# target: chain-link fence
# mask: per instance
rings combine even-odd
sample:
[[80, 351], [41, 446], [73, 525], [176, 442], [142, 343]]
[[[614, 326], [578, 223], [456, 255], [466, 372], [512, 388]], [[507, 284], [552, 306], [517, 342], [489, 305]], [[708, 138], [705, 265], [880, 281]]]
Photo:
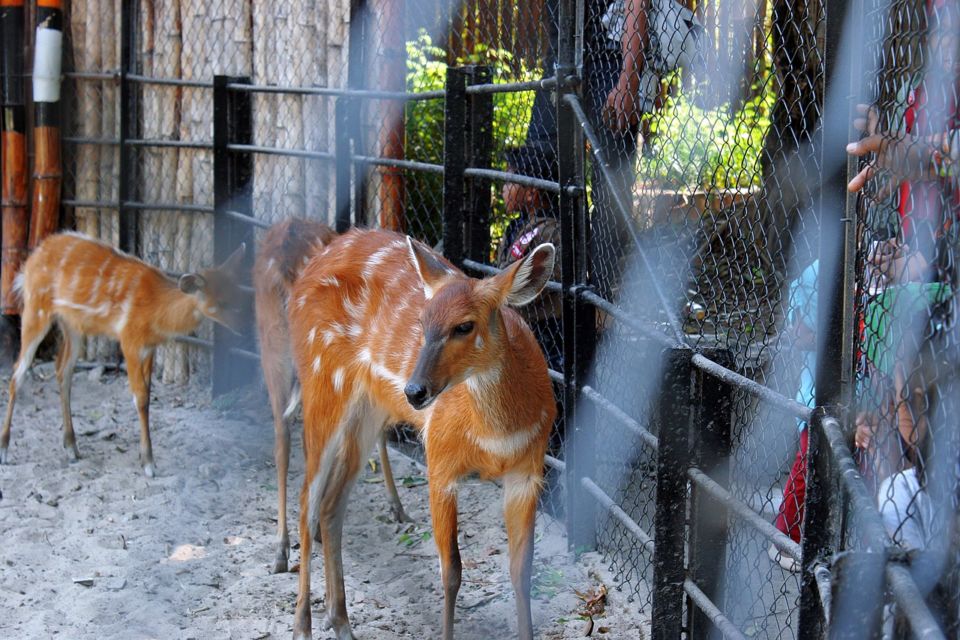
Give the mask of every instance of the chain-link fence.
[[[295, 215], [320, 219], [342, 231], [351, 225], [388, 227], [424, 239], [474, 276], [494, 273], [543, 240], [560, 246], [560, 261], [544, 295], [523, 312], [544, 348], [561, 409], [549, 450], [543, 508], [566, 524], [572, 548], [602, 550], [628, 599], [651, 617], [654, 636], [808, 638], [862, 619], [879, 633], [957, 635], [960, 574], [957, 511], [960, 438], [955, 403], [956, 177], [958, 13], [954, 0], [841, 2], [616, 0], [334, 2], [141, 3], [130, 0], [109, 5], [75, 4], [70, 11], [65, 200], [78, 229], [124, 247], [174, 274], [209, 264], [272, 223]], [[232, 385], [226, 375], [256, 357], [252, 343], [210, 331], [169, 347], [157, 359], [163, 380], [179, 381], [207, 369], [212, 346], [215, 389]], [[848, 97], [859, 96], [870, 166], [841, 161], [856, 111]], [[846, 196], [844, 182], [870, 167], [861, 196]], [[90, 341], [87, 357], [110, 357], [106, 344]], [[876, 589], [850, 589], [872, 575]]]

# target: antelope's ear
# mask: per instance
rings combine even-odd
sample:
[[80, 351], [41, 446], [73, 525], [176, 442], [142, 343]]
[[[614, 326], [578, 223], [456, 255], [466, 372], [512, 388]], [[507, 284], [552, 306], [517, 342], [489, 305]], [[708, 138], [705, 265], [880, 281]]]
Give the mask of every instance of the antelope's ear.
[[431, 298], [436, 290], [442, 285], [443, 280], [453, 275], [448, 266], [442, 262], [428, 249], [408, 236], [407, 241], [411, 261], [422, 281], [426, 298]]
[[547, 243], [538, 246], [523, 259], [513, 264], [506, 270], [492, 279], [495, 287], [499, 293], [501, 304], [507, 304], [511, 306], [522, 306], [534, 300], [545, 286], [553, 272], [556, 251], [554, 245]]
[[222, 264], [216, 268], [220, 271], [229, 273], [239, 270], [241, 264], [246, 252], [246, 243], [241, 243], [238, 247]]
[[193, 294], [203, 290], [206, 285], [206, 281], [203, 276], [193, 273], [182, 274], [179, 279], [178, 284], [180, 290], [187, 294]]

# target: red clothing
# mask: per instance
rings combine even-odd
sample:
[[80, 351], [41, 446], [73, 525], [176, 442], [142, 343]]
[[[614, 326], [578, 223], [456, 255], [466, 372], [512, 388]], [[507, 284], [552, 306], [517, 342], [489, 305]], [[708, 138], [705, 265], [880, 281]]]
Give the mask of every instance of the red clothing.
[[784, 490], [783, 497], [775, 523], [778, 530], [787, 535], [794, 541], [799, 543], [801, 539], [801, 527], [803, 522], [806, 484], [805, 480], [807, 465], [808, 433], [809, 429], [804, 428], [800, 434], [800, 444]]

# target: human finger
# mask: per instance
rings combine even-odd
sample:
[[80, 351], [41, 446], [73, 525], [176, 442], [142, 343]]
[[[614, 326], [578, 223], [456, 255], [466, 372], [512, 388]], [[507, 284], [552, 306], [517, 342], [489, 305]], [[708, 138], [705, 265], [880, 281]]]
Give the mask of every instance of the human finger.
[[848, 183], [847, 188], [849, 192], [857, 192], [862, 189], [870, 178], [872, 178], [875, 173], [875, 168], [871, 165], [869, 165], [863, 169]]

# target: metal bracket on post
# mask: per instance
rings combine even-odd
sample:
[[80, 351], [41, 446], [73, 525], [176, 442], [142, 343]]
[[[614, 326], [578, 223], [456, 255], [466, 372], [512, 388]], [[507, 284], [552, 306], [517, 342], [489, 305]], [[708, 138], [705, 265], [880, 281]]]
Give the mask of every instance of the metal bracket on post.
[[652, 640], [679, 640], [683, 629], [684, 582], [685, 578], [684, 553], [686, 521], [687, 473], [692, 461], [690, 445], [692, 350], [674, 347], [666, 351], [664, 359], [664, 374], [659, 399], [659, 441], [657, 461], [657, 495], [655, 515], [654, 586], [652, 619], [656, 621], [652, 629]]
[[[732, 420], [733, 386], [701, 370], [695, 369], [697, 410], [692, 433], [693, 464], [724, 488], [729, 488]], [[722, 608], [723, 581], [728, 533], [728, 507], [693, 484], [691, 494], [691, 529], [688, 546], [689, 570], [690, 578], [718, 608]], [[699, 607], [693, 606], [688, 602], [690, 625], [688, 636], [693, 640], [705, 640], [715, 635], [714, 626], [709, 616]], [[732, 369], [735, 364], [731, 351], [724, 349], [709, 349], [701, 353], [725, 368]]]
[[[466, 190], [465, 235], [465, 255], [472, 260], [485, 264], [489, 262], [491, 247], [490, 224], [491, 198], [491, 180], [484, 178], [472, 177], [467, 180]], [[466, 150], [466, 167], [486, 169], [490, 167], [493, 144], [493, 95], [489, 93], [471, 94], [468, 99]], [[468, 75], [468, 85], [485, 84], [492, 82], [493, 77], [492, 68], [488, 66], [469, 66], [464, 69]]]
[[443, 163], [444, 167], [443, 188], [443, 250], [445, 257], [458, 268], [462, 267], [464, 256], [464, 218], [466, 153], [467, 99], [466, 89], [468, 76], [464, 68], [449, 67], [446, 73], [446, 88], [444, 116], [444, 140]]
[[127, 77], [129, 73], [136, 73], [135, 62], [138, 49], [139, 0], [123, 0], [121, 7], [121, 40], [119, 86], [119, 142], [118, 203], [119, 245], [121, 250], [134, 255], [139, 255], [137, 237], [137, 214], [126, 205], [135, 199], [137, 182], [136, 149], [127, 142], [137, 137], [138, 109], [138, 90]]
[[[213, 93], [214, 113], [213, 169], [214, 173], [214, 260], [219, 265], [243, 242], [248, 242], [244, 263], [246, 273], [252, 265], [254, 250], [250, 226], [234, 219], [228, 212], [234, 211], [253, 218], [253, 154], [235, 152], [228, 149], [229, 144], [252, 144], [253, 133], [252, 120], [252, 100], [251, 93], [231, 90], [229, 84], [250, 84], [250, 78], [216, 75], [214, 79]], [[215, 397], [251, 381], [255, 374], [255, 368], [230, 351], [235, 348], [252, 349], [252, 322], [246, 322], [243, 334], [238, 336], [219, 325], [214, 325], [212, 392]], [[252, 320], [252, 305], [248, 317]]]

